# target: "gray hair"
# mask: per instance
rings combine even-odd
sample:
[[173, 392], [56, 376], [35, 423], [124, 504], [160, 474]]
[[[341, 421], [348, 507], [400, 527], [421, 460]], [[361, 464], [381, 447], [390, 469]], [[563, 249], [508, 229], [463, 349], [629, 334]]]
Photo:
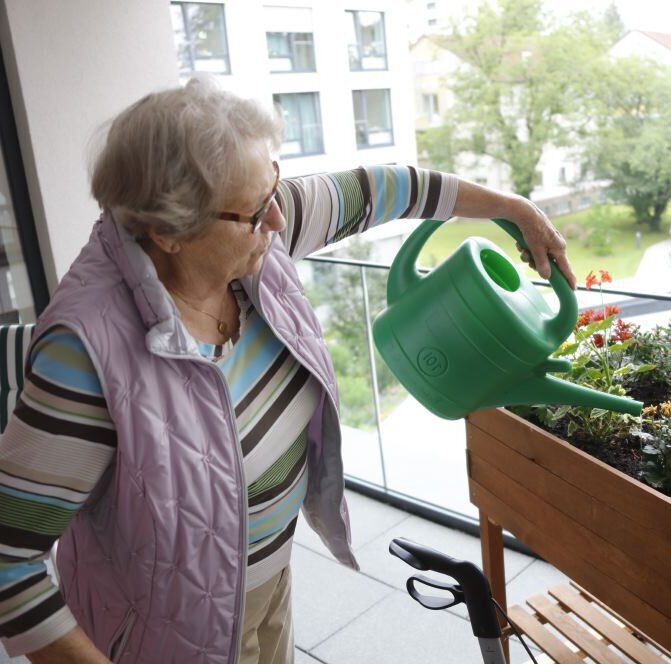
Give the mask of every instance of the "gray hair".
[[277, 151], [281, 140], [281, 121], [258, 102], [240, 97], [219, 87], [213, 76], [190, 79], [186, 86], [149, 94], [122, 112], [112, 121], [104, 145], [94, 159], [91, 175], [91, 192], [102, 207], [111, 209], [119, 221], [137, 238], [145, 237], [150, 228], [161, 234], [184, 238], [200, 235], [216, 219], [215, 213], [240, 202], [242, 191], [258, 198], [265, 183], [262, 170], [268, 168], [268, 150]]

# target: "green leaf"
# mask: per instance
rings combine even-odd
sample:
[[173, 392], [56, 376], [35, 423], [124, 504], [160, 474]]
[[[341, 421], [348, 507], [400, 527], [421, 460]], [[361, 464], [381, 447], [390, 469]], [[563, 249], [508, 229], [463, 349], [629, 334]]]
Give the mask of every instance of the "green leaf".
[[632, 364], [628, 364], [614, 371], [615, 376], [616, 375], [624, 375], [630, 373], [634, 368]]
[[609, 346], [609, 352], [617, 352], [622, 351], [628, 348], [633, 342], [633, 340], [629, 339], [624, 341], [615, 343]]
[[601, 418], [609, 413], [610, 411], [606, 409], [597, 408], [593, 408], [590, 414], [590, 419], [592, 420], [596, 419]]
[[575, 343], [570, 343], [563, 346], [560, 346], [553, 354], [554, 357], [559, 357], [572, 354], [576, 352], [579, 348], [581, 344]]
[[652, 364], [642, 364], [635, 368], [634, 371], [635, 374], [647, 372], [652, 370], [656, 368], [656, 365]]
[[574, 368], [579, 368], [585, 366], [590, 360], [590, 354], [582, 354], [575, 358], [574, 358], [573, 362]]
[[579, 428], [577, 422], [573, 420], [572, 419], [569, 423], [567, 431], [568, 435], [571, 436], [575, 434], [575, 433], [578, 429]]
[[615, 316], [611, 316], [603, 320], [592, 322], [583, 329], [586, 334], [590, 336], [595, 333], [604, 331], [610, 329]]

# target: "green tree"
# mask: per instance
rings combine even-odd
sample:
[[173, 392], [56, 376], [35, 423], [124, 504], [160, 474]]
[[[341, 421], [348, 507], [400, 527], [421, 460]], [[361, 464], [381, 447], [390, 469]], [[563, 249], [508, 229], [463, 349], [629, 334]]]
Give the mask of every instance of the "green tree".
[[614, 198], [627, 204], [633, 209], [638, 223], [648, 224], [651, 230], [659, 230], [662, 216], [671, 198], [671, 69], [639, 58], [629, 58], [615, 60], [605, 69], [596, 93], [597, 115], [597, 130], [593, 133], [589, 151], [593, 168], [598, 176], [611, 181], [610, 193]]
[[427, 167], [445, 172], [455, 172], [455, 161], [459, 148], [454, 124], [448, 120], [441, 126], [418, 130], [416, 134], [418, 155], [421, 161], [426, 162]]
[[500, 0], [496, 6], [484, 1], [470, 17], [452, 25], [442, 44], [459, 56], [465, 65], [448, 83], [455, 98], [455, 107], [451, 113], [460, 127], [459, 136], [464, 137], [458, 149], [488, 156], [509, 165], [514, 191], [528, 197], [535, 184], [537, 166], [546, 144], [567, 145], [587, 122], [585, 107], [596, 73], [592, 65], [612, 43], [613, 36], [603, 19], [593, 19], [585, 13], [574, 15], [569, 22], [562, 23], [544, 14], [542, 0]]
[[610, 37], [613, 43], [622, 38], [626, 32], [626, 28], [615, 2], [611, 2], [604, 14], [604, 21], [606, 28], [610, 33]]

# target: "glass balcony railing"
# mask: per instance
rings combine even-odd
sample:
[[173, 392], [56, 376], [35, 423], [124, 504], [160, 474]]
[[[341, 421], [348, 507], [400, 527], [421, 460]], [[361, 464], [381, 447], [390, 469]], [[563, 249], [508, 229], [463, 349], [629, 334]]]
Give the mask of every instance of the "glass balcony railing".
[[[397, 504], [408, 510], [449, 525], [476, 532], [477, 510], [469, 501], [466, 465], [464, 420], [450, 421], [434, 416], [409, 395], [393, 376], [375, 349], [372, 336], [372, 321], [386, 305], [386, 284], [389, 265], [328, 257], [310, 257], [298, 265], [307, 293], [319, 316], [334, 363], [339, 387], [343, 428], [343, 453], [346, 478], [349, 484], [380, 499]], [[580, 309], [595, 308], [603, 304], [617, 305], [624, 320], [634, 322], [645, 329], [667, 324], [671, 318], [671, 295], [646, 293], [604, 288], [602, 292], [579, 288], [577, 294]], [[555, 298], [545, 281], [533, 281], [548, 294], [550, 302]]]

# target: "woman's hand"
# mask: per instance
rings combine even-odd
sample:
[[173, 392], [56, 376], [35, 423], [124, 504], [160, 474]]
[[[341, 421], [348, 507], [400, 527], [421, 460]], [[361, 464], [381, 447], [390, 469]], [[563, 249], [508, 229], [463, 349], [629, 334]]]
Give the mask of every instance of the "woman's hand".
[[470, 218], [503, 218], [514, 223], [519, 227], [528, 246], [528, 251], [523, 249], [518, 245], [523, 261], [528, 262], [531, 267], [537, 270], [542, 277], [547, 279], [550, 275], [550, 258], [554, 260], [572, 288], [576, 289], [577, 281], [566, 256], [566, 242], [544, 213], [531, 201], [519, 195], [505, 193], [459, 178], [458, 193], [453, 212], [455, 216]]
[[520, 228], [529, 249], [522, 248], [519, 243], [515, 243], [520, 252], [522, 260], [538, 271], [541, 277], [548, 279], [550, 275], [550, 259], [554, 259], [559, 269], [563, 273], [572, 289], [576, 288], [577, 280], [571, 268], [566, 253], [566, 243], [564, 239], [540, 208], [526, 198], [518, 197], [511, 203], [511, 209], [506, 218], [516, 224]]

